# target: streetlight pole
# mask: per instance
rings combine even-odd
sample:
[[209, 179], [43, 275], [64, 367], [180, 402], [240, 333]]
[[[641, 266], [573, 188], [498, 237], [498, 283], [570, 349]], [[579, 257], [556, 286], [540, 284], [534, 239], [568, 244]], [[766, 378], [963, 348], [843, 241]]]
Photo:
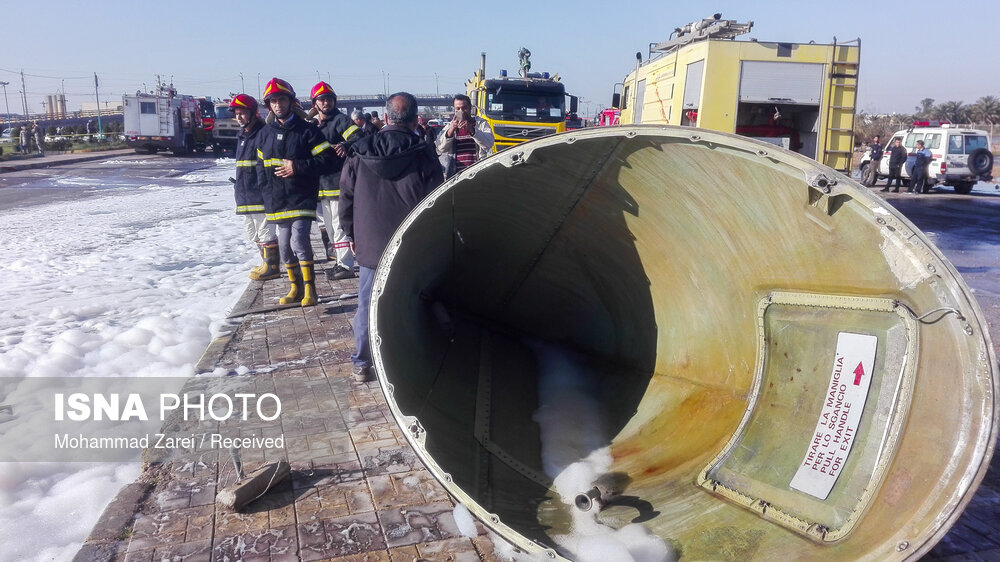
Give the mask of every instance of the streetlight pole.
[[0, 86], [2, 86], [4, 93], [5, 102], [7, 118], [7, 128], [9, 132], [11, 128], [11, 119], [10, 115], [8, 98], [7, 97], [6, 87], [10, 83], [5, 81], [0, 81]]
[[240, 72], [241, 84], [241, 93], [245, 93], [245, 89], [244, 76], [242, 72]]
[[103, 136], [103, 131], [101, 123], [101, 117], [99, 96], [98, 85], [98, 77], [95, 71], [94, 77], [95, 89], [95, 97], [97, 104], [97, 117], [98, 121], [97, 130], [97, 137], [99, 141]]

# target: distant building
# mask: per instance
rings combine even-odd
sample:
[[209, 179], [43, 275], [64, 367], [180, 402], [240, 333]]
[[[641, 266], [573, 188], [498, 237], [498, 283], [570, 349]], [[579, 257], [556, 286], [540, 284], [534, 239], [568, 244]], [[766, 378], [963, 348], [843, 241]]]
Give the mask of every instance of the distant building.
[[[118, 100], [100, 101], [100, 112], [103, 114], [118, 113], [123, 113], [123, 103], [121, 99], [116, 99]], [[98, 107], [98, 102], [80, 102], [80, 113], [83, 115], [96, 115]]]
[[48, 119], [59, 119], [67, 117], [66, 104], [66, 99], [64, 94], [54, 94], [52, 95], [47, 95], [45, 100], [43, 103], [45, 110], [45, 117]]

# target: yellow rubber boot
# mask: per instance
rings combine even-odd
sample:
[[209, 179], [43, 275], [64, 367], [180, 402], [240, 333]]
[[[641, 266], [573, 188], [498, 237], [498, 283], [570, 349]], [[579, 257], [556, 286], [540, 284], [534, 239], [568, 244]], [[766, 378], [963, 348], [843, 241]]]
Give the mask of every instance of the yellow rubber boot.
[[303, 296], [301, 303], [301, 307], [313, 306], [317, 304], [317, 300], [314, 283], [314, 267], [312, 262], [300, 261], [303, 292]]
[[296, 263], [297, 264], [286, 264], [286, 271], [291, 285], [289, 293], [284, 297], [280, 297], [279, 304], [284, 305], [296, 302], [296, 301], [300, 300], [302, 292], [302, 281], [300, 273], [300, 264]]
[[262, 245], [264, 263], [262, 264], [263, 270], [259, 278], [261, 280], [275, 279], [280, 277], [280, 271], [279, 250], [277, 241], [273, 241]]
[[266, 272], [266, 263], [264, 257], [264, 249], [262, 245], [258, 244], [258, 246], [262, 261], [262, 263], [255, 267], [251, 269], [249, 274], [249, 278], [253, 280], [260, 280], [262, 275]]

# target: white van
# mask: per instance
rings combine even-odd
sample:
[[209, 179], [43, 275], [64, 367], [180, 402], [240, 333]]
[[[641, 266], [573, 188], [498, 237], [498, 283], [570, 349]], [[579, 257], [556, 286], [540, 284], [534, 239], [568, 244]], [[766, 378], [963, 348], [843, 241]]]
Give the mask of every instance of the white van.
[[[982, 130], [953, 128], [947, 123], [925, 122], [915, 122], [913, 127], [900, 131], [884, 139], [885, 155], [881, 160], [878, 172], [878, 178], [887, 178], [888, 172], [889, 152], [895, 139], [900, 138], [908, 153], [913, 154], [916, 141], [923, 140], [925, 148], [931, 151], [933, 155], [928, 171], [928, 180], [924, 189], [925, 193], [934, 185], [939, 184], [952, 186], [956, 193], [964, 194], [969, 193], [978, 181], [988, 181], [992, 179], [993, 155], [989, 149], [989, 134]], [[865, 177], [870, 161], [870, 152], [863, 157], [861, 164], [861, 177]], [[909, 174], [909, 163], [902, 169], [902, 175], [908, 182]]]

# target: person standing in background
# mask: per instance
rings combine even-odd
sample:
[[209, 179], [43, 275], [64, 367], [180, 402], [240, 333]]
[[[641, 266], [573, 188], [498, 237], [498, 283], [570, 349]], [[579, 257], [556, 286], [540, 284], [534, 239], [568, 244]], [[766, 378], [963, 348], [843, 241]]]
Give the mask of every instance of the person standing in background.
[[289, 293], [278, 301], [283, 305], [299, 301], [302, 307], [313, 306], [317, 303], [314, 281], [314, 263], [310, 234], [311, 226], [317, 215], [319, 176], [330, 171], [334, 165], [334, 150], [316, 126], [292, 110], [296, 102], [294, 90], [286, 81], [273, 77], [264, 88], [264, 100], [274, 118], [261, 132], [258, 147], [258, 169], [265, 177], [263, 193], [267, 219], [276, 224], [280, 257], [285, 266], [290, 285]]
[[346, 235], [340, 227], [339, 220], [338, 204], [340, 193], [340, 176], [349, 145], [361, 138], [359, 127], [337, 108], [337, 97], [332, 87], [322, 80], [313, 87], [310, 94], [319, 128], [336, 153], [332, 168], [326, 173], [321, 174], [319, 178], [319, 206], [326, 229], [321, 229], [321, 236], [328, 256], [332, 255], [336, 262], [333, 269], [327, 271], [328, 277], [337, 280], [354, 278], [354, 256]]
[[239, 94], [233, 98], [229, 106], [241, 128], [235, 151], [236, 169], [234, 184], [234, 191], [236, 206], [236, 214], [243, 216], [247, 238], [258, 246], [263, 263], [251, 270], [249, 277], [254, 280], [274, 279], [280, 276], [278, 243], [274, 225], [266, 218], [262, 187], [264, 179], [257, 166], [257, 142], [264, 125], [258, 114], [258, 103], [254, 98], [246, 94]]
[[893, 191], [898, 192], [901, 185], [902, 185], [901, 170], [907, 159], [907, 153], [900, 138], [894, 138], [890, 149], [888, 167], [889, 172], [886, 187], [881, 191], [888, 192], [895, 179], [896, 187]]
[[913, 154], [914, 162], [911, 174], [910, 185], [909, 191], [915, 194], [921, 194], [925, 188], [927, 180], [927, 168], [933, 156], [930, 150], [925, 148], [922, 139], [915, 142], [915, 150]]
[[375, 269], [390, 239], [405, 218], [444, 178], [434, 150], [414, 133], [417, 119], [417, 103], [414, 95], [399, 91], [388, 98], [386, 110], [387, 125], [374, 135], [364, 137], [353, 145], [353, 152], [341, 174], [340, 222], [352, 244], [360, 268], [358, 306], [353, 322], [356, 350], [352, 356], [354, 379], [359, 382], [371, 380], [372, 359], [369, 338], [368, 316]]
[[454, 117], [437, 139], [437, 150], [440, 156], [446, 179], [460, 172], [478, 161], [487, 157], [492, 150], [494, 143], [494, 137], [490, 124], [483, 119], [476, 119], [472, 114], [472, 103], [469, 97], [459, 93], [453, 98]]
[[879, 173], [880, 163], [884, 153], [884, 149], [880, 141], [879, 135], [875, 135], [870, 146], [870, 159], [867, 170], [866, 176], [861, 183], [868, 187], [873, 187], [877, 182]]

